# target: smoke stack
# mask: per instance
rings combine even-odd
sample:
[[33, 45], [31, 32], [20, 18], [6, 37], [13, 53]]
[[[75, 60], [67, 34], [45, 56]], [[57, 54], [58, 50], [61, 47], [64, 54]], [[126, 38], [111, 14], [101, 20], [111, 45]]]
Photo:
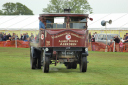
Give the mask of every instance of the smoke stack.
[[71, 11], [70, 7], [69, 9], [64, 9], [64, 13], [70, 13]]

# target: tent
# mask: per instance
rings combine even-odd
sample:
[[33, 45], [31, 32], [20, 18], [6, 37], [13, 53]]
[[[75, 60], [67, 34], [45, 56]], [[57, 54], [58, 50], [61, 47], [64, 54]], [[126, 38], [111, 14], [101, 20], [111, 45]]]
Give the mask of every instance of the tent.
[[[110, 30], [128, 30], [128, 22], [127, 17], [128, 19], [128, 14], [126, 13], [122, 13], [118, 14], [92, 14], [88, 17], [94, 18], [93, 19], [92, 23], [90, 20], [88, 26], [89, 30], [107, 30], [105, 29]], [[112, 24], [108, 24], [108, 22], [105, 28], [105, 26], [101, 26], [101, 21], [103, 20], [107, 21], [112, 20]]]
[[28, 16], [0, 16], [0, 30], [38, 30], [39, 28], [39, 24], [38, 15], [30, 15]]
[[[88, 20], [88, 29], [91, 30], [105, 30], [105, 27], [103, 26], [101, 26], [101, 21], [103, 20], [107, 21], [111, 19], [112, 20], [112, 24], [107, 24], [106, 27], [107, 30], [128, 30], [128, 14], [126, 13], [121, 13], [119, 14], [90, 14], [89, 17], [94, 19], [93, 20], [93, 21]], [[39, 28], [39, 21], [38, 19], [39, 15], [17, 15], [13, 16], [0, 16], [0, 30], [38, 30]]]

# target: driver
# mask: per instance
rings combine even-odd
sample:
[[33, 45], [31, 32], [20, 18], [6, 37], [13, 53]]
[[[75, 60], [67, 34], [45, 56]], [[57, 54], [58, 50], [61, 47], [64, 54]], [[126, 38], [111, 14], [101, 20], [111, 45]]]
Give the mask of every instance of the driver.
[[39, 23], [39, 29], [42, 30], [46, 29], [46, 23], [52, 23], [48, 20], [46, 20], [46, 17], [39, 17], [40, 22]]
[[43, 17], [39, 17], [40, 22], [39, 23], [39, 30], [41, 30], [45, 29], [45, 23], [44, 25], [45, 19]]

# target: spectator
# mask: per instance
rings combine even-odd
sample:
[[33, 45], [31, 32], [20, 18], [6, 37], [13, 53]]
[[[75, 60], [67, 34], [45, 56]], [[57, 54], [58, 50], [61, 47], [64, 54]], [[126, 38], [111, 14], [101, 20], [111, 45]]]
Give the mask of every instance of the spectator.
[[10, 36], [9, 38], [10, 42], [12, 40]]
[[8, 41], [10, 36], [11, 37], [10, 33], [8, 33], [7, 38]]
[[23, 40], [23, 35], [21, 33], [20, 38], [20, 40]]
[[123, 52], [123, 42], [121, 40], [119, 43], [119, 48], [120, 52]]
[[28, 41], [32, 41], [30, 42], [35, 41], [35, 38], [34, 37], [30, 37], [30, 40]]
[[32, 32], [30, 38], [33, 38], [34, 36]]
[[7, 40], [6, 33], [3, 35], [2, 41], [6, 41]]
[[1, 31], [0, 34], [0, 41], [2, 41], [3, 35]]
[[123, 40], [125, 40], [126, 36], [127, 35], [124, 35]]
[[37, 39], [37, 35], [36, 33], [35, 40]]
[[91, 31], [89, 34], [89, 45], [91, 41]]
[[128, 33], [126, 33], [125, 42], [127, 42], [128, 44]]
[[110, 45], [112, 45], [113, 41], [111, 38], [109, 46]]
[[97, 32], [95, 32], [94, 34], [95, 40], [97, 37]]
[[117, 43], [121, 42], [119, 41], [121, 40], [117, 37], [119, 36], [115, 36], [114, 41]]
[[26, 41], [30, 41], [30, 37], [28, 37]]
[[113, 45], [112, 47], [113, 41], [111, 38], [110, 43], [108, 47], [110, 48], [108, 49], [111, 53], [113, 50]]
[[34, 37], [33, 33], [32, 32], [30, 37]]
[[93, 34], [91, 39], [92, 45], [92, 51], [95, 51], [95, 46], [94, 41], [95, 43], [95, 38]]
[[7, 40], [9, 40], [9, 32], [6, 36]]
[[115, 52], [118, 52], [119, 50], [119, 44], [120, 40], [117, 35], [116, 37], [115, 35], [114, 39], [115, 43]]
[[29, 36], [27, 32], [26, 35], [26, 39], [30, 37]]
[[2, 38], [0, 36], [0, 41], [2, 41]]
[[27, 34], [23, 33], [23, 38], [24, 42], [26, 39], [26, 35]]
[[94, 35], [92, 35], [91, 42], [95, 42], [95, 38]]
[[0, 32], [0, 37], [2, 37], [2, 32]]
[[31, 42], [34, 38], [34, 37], [33, 33], [31, 33], [30, 40]]
[[18, 34], [16, 35], [17, 39], [18, 41], [19, 39]]
[[11, 38], [13, 40], [15, 40], [15, 34], [14, 32]]

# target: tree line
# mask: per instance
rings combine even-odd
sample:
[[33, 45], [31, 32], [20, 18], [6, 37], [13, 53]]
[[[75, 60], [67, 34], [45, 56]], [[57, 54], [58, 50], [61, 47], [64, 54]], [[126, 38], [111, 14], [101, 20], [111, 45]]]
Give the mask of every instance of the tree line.
[[33, 15], [33, 11], [31, 10], [26, 6], [18, 2], [17, 3], [13, 3], [9, 2], [10, 3], [6, 3], [2, 5], [3, 9], [1, 10], [0, 11], [0, 15]]
[[44, 7], [43, 12], [52, 13], [63, 13], [64, 9], [66, 9], [70, 8], [71, 9], [71, 13], [89, 13], [89, 14], [93, 13], [93, 11], [87, 0], [50, 0], [50, 2], [47, 6], [47, 8], [45, 8]]
[[[50, 0], [49, 4], [47, 4], [47, 8], [43, 8], [42, 12], [47, 13], [63, 13], [64, 11], [64, 9], [69, 9], [69, 8], [71, 9], [71, 13], [89, 13], [89, 14], [93, 13], [93, 11], [87, 0]], [[9, 3], [6, 3], [2, 5], [3, 8], [4, 9], [0, 10], [0, 15], [33, 15], [33, 11], [26, 6], [18, 2], [16, 3], [7, 2]]]

